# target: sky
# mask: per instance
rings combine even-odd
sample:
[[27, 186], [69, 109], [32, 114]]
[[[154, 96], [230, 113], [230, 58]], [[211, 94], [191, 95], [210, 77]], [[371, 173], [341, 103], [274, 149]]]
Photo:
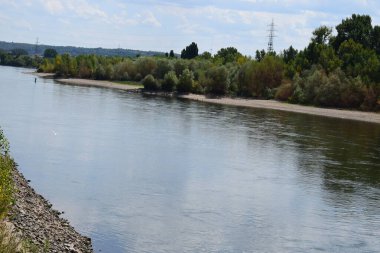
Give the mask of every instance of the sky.
[[371, 16], [373, 25], [380, 25], [380, 1], [376, 0], [245, 0], [187, 0], [92, 0], [0, 0], [0, 40], [11, 42], [36, 43], [38, 37], [39, 44], [63, 46], [98, 47], [109, 48], [121, 48], [167, 52], [171, 50], [178, 53], [192, 42], [197, 43], [200, 52], [208, 51], [214, 54], [221, 48], [234, 47], [245, 55], [253, 55], [257, 49], [267, 49], [269, 25], [273, 19], [275, 26], [274, 50], [279, 51], [292, 46], [298, 49], [302, 49], [307, 46], [314, 29], [322, 25], [333, 27], [354, 13], [359, 14], [366, 14]]

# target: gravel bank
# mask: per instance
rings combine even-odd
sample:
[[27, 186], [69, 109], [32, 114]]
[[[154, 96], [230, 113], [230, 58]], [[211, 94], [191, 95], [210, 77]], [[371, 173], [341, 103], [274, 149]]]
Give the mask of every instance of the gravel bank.
[[9, 215], [9, 222], [13, 224], [17, 232], [21, 234], [23, 238], [29, 240], [34, 244], [42, 248], [46, 245], [48, 245], [48, 252], [61, 252], [82, 253], [93, 252], [91, 243], [91, 239], [81, 235], [71, 226], [67, 220], [59, 217], [60, 212], [52, 209], [50, 203], [32, 189], [21, 173], [15, 168], [13, 172], [13, 176], [16, 190], [15, 197], [15, 203]]

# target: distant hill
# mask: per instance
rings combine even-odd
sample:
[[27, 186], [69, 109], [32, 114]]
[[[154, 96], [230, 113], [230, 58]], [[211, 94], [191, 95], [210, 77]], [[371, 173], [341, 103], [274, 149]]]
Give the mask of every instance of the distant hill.
[[30, 56], [35, 54], [39, 55], [43, 55], [45, 49], [49, 48], [54, 49], [60, 54], [67, 53], [73, 56], [82, 55], [86, 54], [87, 55], [92, 54], [106, 56], [114, 56], [135, 57], [136, 55], [145, 56], [163, 55], [166, 54], [162, 52], [150, 51], [144, 51], [128, 49], [123, 49], [119, 48], [117, 49], [95, 48], [88, 48], [69, 46], [60, 46], [44, 45], [42, 44], [37, 46], [37, 52], [36, 49], [36, 45], [33, 44], [8, 42], [0, 41], [0, 49], [7, 51], [17, 48], [23, 49], [27, 51]]

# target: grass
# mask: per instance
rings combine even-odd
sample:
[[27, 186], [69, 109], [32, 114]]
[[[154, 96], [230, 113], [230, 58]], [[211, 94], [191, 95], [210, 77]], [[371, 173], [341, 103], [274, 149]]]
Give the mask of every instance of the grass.
[[118, 84], [129, 85], [133, 86], [137, 88], [141, 88], [145, 87], [139, 82], [131, 81], [113, 81], [113, 82]]

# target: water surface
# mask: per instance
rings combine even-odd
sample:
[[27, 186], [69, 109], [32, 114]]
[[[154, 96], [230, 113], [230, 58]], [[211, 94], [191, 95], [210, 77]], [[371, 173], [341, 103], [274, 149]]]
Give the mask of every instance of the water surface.
[[378, 252], [380, 248], [380, 140], [380, 125], [284, 112], [207, 104], [191, 101], [132, 94], [123, 91], [56, 84], [51, 80], [38, 79], [36, 84], [33, 76], [21, 73], [26, 69], [0, 67], [0, 124], [11, 143], [11, 150], [21, 170], [37, 191], [51, 201], [54, 207], [65, 212], [64, 216], [83, 234], [92, 238], [96, 252], [334, 252]]

